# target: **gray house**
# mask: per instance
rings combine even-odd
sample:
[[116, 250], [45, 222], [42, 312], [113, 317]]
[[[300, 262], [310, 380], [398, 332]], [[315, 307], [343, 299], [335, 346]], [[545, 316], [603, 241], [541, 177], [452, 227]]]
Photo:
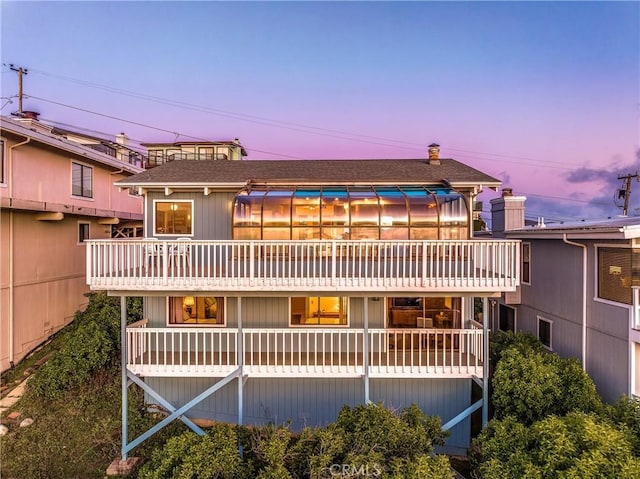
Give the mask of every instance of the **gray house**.
[[453, 452], [467, 448], [475, 410], [486, 421], [486, 382], [487, 326], [473, 321], [473, 297], [488, 298], [515, 291], [519, 283], [519, 241], [472, 239], [472, 198], [483, 188], [498, 188], [498, 180], [452, 159], [440, 159], [438, 145], [431, 145], [429, 159], [393, 160], [173, 161], [118, 183], [122, 188], [135, 188], [145, 199], [145, 239], [87, 242], [87, 280], [92, 289], [118, 296], [144, 295], [145, 321], [123, 327], [123, 393], [130, 379], [145, 390], [148, 401], [171, 411], [169, 418], [131, 443], [126, 436], [126, 417], [124, 413], [122, 456], [169, 421], [179, 418], [201, 433], [190, 418], [201, 418], [244, 424], [291, 423], [294, 429], [333, 422], [342, 406], [382, 401], [387, 407], [402, 408], [415, 403], [428, 414], [440, 416], [451, 434], [446, 447]]
[[608, 402], [616, 401], [622, 394], [640, 396], [640, 312], [639, 308], [640, 264], [640, 217], [620, 217], [599, 221], [585, 221], [524, 227], [524, 197], [511, 196], [507, 195], [492, 201], [492, 213], [494, 217], [494, 235], [521, 240], [521, 284], [515, 293], [504, 293], [502, 301], [492, 302], [490, 310], [493, 329], [531, 332], [539, 337], [547, 348], [565, 357], [573, 356], [579, 358], [586, 371], [593, 379], [601, 396]]

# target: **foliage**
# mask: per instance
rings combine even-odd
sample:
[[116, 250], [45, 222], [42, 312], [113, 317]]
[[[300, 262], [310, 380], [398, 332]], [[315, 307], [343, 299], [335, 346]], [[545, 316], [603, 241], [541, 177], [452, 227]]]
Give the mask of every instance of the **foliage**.
[[493, 378], [493, 394], [492, 398], [497, 417], [514, 416], [517, 420], [529, 425], [550, 414], [563, 415], [571, 411], [580, 411], [587, 412], [598, 411], [603, 407], [592, 381], [575, 359], [562, 359], [558, 355], [529, 350], [525, 352], [515, 347], [508, 347], [502, 354]]
[[606, 415], [612, 422], [618, 426], [628, 430], [632, 441], [633, 452], [636, 457], [640, 457], [640, 399], [636, 399], [626, 396], [622, 396], [617, 402], [607, 408]]
[[[19, 428], [16, 423], [2, 422], [10, 426], [10, 433], [0, 438], [0, 477], [33, 478], [102, 478], [109, 463], [120, 454], [121, 414], [121, 386], [119, 368], [98, 371], [86, 382], [68, 391], [59, 399], [44, 401], [38, 398], [25, 396], [18, 403], [22, 414], [21, 419], [29, 417], [34, 419], [34, 424], [25, 428]], [[145, 412], [142, 390], [130, 387], [129, 398], [129, 437], [136, 437], [154, 424], [157, 420]], [[167, 437], [183, 429], [182, 425], [174, 422], [136, 449], [136, 455], [145, 456], [152, 449], [165, 441]]]
[[154, 450], [151, 460], [140, 470], [138, 477], [145, 479], [161, 479], [169, 477], [179, 479], [204, 478], [226, 478], [233, 479], [244, 476], [243, 467], [238, 451], [238, 437], [234, 427], [223, 424], [218, 424], [208, 430], [202, 438], [190, 430], [168, 440], [163, 448]]
[[549, 416], [527, 427], [512, 417], [491, 421], [487, 428], [474, 440], [471, 450], [471, 460], [475, 476], [485, 479], [522, 477], [543, 478], [561, 477], [567, 479], [590, 478], [609, 478], [632, 477], [640, 468], [640, 461], [632, 456], [632, 444], [629, 436], [598, 417], [580, 412], [573, 412], [564, 417]]
[[[74, 321], [65, 332], [61, 343], [61, 347], [46, 364], [39, 369], [29, 382], [29, 391], [36, 396], [45, 399], [60, 398], [68, 390], [89, 380], [94, 372], [114, 364], [120, 352], [120, 303], [118, 298], [110, 297], [105, 294], [88, 293], [89, 303], [84, 311], [76, 313]], [[137, 298], [130, 298], [131, 313], [134, 318], [142, 316], [141, 301]]]
[[495, 369], [501, 357], [506, 350], [514, 348], [524, 354], [536, 352], [546, 352], [545, 348], [537, 337], [529, 333], [514, 333], [510, 331], [506, 332], [502, 332], [498, 331], [490, 335], [490, 346], [489, 350], [490, 356], [490, 362], [493, 369]]

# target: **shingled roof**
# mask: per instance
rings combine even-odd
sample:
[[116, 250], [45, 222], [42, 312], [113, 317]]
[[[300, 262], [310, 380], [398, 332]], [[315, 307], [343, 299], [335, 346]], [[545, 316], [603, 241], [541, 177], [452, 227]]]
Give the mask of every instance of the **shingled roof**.
[[440, 164], [431, 164], [425, 159], [360, 159], [358, 160], [246, 160], [240, 161], [222, 160], [208, 161], [186, 160], [174, 161], [143, 172], [118, 182], [122, 186], [154, 186], [171, 187], [188, 186], [243, 185], [249, 183], [293, 184], [300, 185], [373, 183], [378, 184], [438, 184], [445, 183], [462, 186], [481, 185], [489, 187], [498, 187], [501, 181], [453, 159], [440, 159]]

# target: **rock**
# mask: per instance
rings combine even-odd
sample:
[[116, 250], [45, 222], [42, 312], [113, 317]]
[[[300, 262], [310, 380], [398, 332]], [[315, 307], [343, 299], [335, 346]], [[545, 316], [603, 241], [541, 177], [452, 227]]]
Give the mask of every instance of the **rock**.
[[12, 420], [16, 420], [20, 417], [21, 413], [22, 412], [17, 411], [13, 411], [7, 415], [7, 419], [8, 418]]
[[8, 427], [0, 424], [0, 436], [2, 436], [6, 435], [9, 431]]
[[19, 427], [26, 427], [31, 425], [35, 421], [31, 418], [27, 418], [20, 422]]

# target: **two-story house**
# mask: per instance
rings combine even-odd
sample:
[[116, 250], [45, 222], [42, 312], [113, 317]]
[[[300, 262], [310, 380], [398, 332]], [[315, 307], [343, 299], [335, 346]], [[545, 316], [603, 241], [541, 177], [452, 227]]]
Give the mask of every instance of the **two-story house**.
[[503, 298], [490, 308], [494, 328], [498, 330], [525, 331], [537, 335], [546, 347], [562, 356], [579, 358], [586, 372], [592, 377], [601, 396], [610, 403], [624, 395], [640, 397], [640, 217], [620, 217], [598, 220], [546, 224], [542, 221], [535, 227], [524, 227], [524, 197], [508, 195], [492, 201], [493, 235], [521, 241], [521, 285], [515, 293], [505, 293]]
[[142, 224], [142, 198], [120, 189], [114, 182], [144, 170], [136, 166], [54, 134], [50, 126], [40, 123], [33, 117], [20, 119], [1, 117], [0, 122], [0, 195], [1, 205], [0, 228], [0, 370], [5, 370], [73, 319], [75, 312], [86, 305], [86, 296], [85, 241], [91, 238], [111, 238], [113, 227], [135, 222]]
[[145, 240], [90, 240], [87, 252], [87, 280], [92, 289], [123, 297], [143, 294], [145, 320], [127, 327], [122, 319], [124, 405], [128, 380], [144, 388], [148, 401], [166, 408], [172, 414], [142, 436], [129, 442], [124, 414], [122, 456], [171, 420], [180, 418], [196, 431], [202, 432], [189, 418], [202, 418], [242, 424], [284, 423], [290, 421], [294, 429], [333, 422], [342, 406], [373, 401], [398, 409], [415, 403], [427, 413], [440, 416], [451, 433], [447, 446], [450, 451], [463, 451], [469, 444], [472, 413], [482, 408], [486, 420], [486, 388], [478, 393], [473, 386], [486, 384], [487, 327], [473, 321], [473, 297], [487, 298], [516, 290], [519, 279], [519, 241], [477, 240], [472, 238], [472, 200], [482, 188], [497, 188], [500, 181], [453, 159], [440, 159], [438, 145], [431, 145], [429, 159], [367, 160], [174, 161], [117, 182], [119, 186], [137, 189], [145, 198]]

